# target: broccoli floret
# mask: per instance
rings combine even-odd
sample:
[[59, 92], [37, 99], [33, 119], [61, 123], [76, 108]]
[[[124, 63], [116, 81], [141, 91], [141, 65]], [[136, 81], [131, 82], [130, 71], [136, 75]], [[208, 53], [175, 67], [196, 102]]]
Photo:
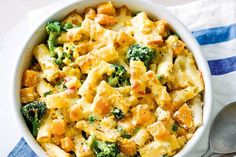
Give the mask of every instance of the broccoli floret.
[[155, 55], [155, 51], [152, 49], [146, 46], [144, 46], [139, 44], [135, 44], [130, 47], [129, 48], [127, 54], [128, 61], [134, 60], [135, 61], [139, 60], [143, 62], [144, 62], [145, 65], [148, 69], [151, 62], [153, 58], [154, 60]]
[[97, 139], [93, 138], [91, 146], [93, 150], [96, 155], [96, 157], [117, 157], [119, 153], [119, 150], [117, 144], [112, 142], [106, 142], [98, 141]]
[[64, 29], [69, 29], [73, 28], [73, 25], [70, 23], [68, 22], [64, 24]]
[[40, 122], [42, 118], [46, 111], [46, 104], [44, 102], [34, 101], [32, 102], [31, 102], [27, 104], [21, 108], [21, 112], [27, 122], [27, 123], [29, 126], [34, 137], [37, 137], [38, 131], [40, 124]]
[[116, 64], [112, 64], [112, 65], [115, 69], [115, 70], [108, 78], [108, 84], [113, 87], [119, 87], [127, 85], [130, 85], [129, 79], [130, 77], [129, 75], [123, 66]]
[[124, 116], [124, 115], [121, 109], [115, 108], [110, 112], [115, 116], [116, 119], [121, 120]]
[[65, 30], [61, 25], [60, 22], [54, 21], [56, 22], [48, 22], [46, 26], [46, 30], [49, 36], [48, 40], [47, 40], [50, 52], [52, 56], [55, 56], [56, 54], [54, 50], [55, 49], [56, 41], [57, 37], [61, 34], [62, 31], [66, 31]]

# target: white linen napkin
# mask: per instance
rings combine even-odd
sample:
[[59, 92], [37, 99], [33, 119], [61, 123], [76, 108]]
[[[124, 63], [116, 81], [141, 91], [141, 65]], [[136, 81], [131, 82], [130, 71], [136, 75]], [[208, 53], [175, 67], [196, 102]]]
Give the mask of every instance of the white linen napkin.
[[[168, 9], [182, 21], [186, 25], [196, 38], [200, 45], [203, 51], [204, 56], [208, 61], [211, 71], [212, 75], [213, 93], [213, 100], [214, 109], [212, 117], [215, 117], [216, 113], [223, 107], [227, 104], [236, 100], [236, 41], [236, 0], [199, 0], [188, 4], [169, 7]], [[36, 26], [38, 21], [42, 20], [43, 17], [56, 9], [58, 5], [63, 5], [67, 1], [63, 1], [56, 5], [29, 12], [29, 25], [31, 29]], [[191, 153], [191, 157], [199, 157], [207, 150], [209, 129], [202, 138], [195, 148]], [[10, 157], [14, 155], [9, 154]], [[17, 144], [21, 144], [20, 142]]]

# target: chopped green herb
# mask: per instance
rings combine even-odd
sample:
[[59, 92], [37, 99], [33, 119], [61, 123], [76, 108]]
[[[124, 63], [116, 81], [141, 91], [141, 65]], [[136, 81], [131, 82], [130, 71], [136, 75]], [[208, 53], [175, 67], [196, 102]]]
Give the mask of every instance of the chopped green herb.
[[129, 139], [133, 136], [131, 135], [126, 132], [127, 131], [122, 128], [124, 127], [118, 126], [117, 129], [121, 136], [121, 137]]
[[172, 129], [172, 131], [176, 132], [178, 129], [178, 125], [177, 124], [173, 124]]
[[88, 118], [89, 123], [93, 123], [96, 119], [94, 116], [90, 115]]
[[52, 94], [52, 91], [49, 91], [42, 94], [44, 95], [42, 96], [46, 97], [48, 95]]
[[110, 112], [115, 116], [115, 118], [118, 120], [122, 120], [120, 119], [124, 118], [124, 115], [121, 109], [115, 108]]
[[133, 136], [128, 134], [129, 133], [124, 132], [121, 136], [124, 138], [129, 139]]
[[134, 11], [136, 12], [132, 12], [131, 15], [133, 17], [134, 17], [142, 11]]
[[169, 157], [167, 156], [169, 155], [166, 154], [162, 155], [162, 157]]
[[162, 81], [163, 80], [163, 76], [159, 74], [157, 74], [157, 77], [159, 81]]
[[68, 89], [64, 83], [63, 86], [63, 90], [64, 90]]

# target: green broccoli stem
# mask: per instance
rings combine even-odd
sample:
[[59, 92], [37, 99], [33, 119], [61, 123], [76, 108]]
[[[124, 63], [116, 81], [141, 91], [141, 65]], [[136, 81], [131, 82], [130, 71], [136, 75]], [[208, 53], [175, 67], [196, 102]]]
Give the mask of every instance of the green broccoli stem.
[[51, 32], [50, 34], [47, 42], [48, 42], [49, 49], [52, 56], [54, 57], [56, 55], [55, 50], [55, 41], [57, 37], [57, 34]]
[[40, 122], [37, 120], [36, 120], [32, 122], [32, 133], [35, 138], [36, 138], [38, 134], [38, 130], [40, 125]]

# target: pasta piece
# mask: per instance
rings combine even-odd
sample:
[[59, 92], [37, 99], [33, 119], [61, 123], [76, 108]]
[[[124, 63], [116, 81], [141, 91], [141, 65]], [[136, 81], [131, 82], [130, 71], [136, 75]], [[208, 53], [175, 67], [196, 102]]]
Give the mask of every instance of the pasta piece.
[[86, 78], [85, 82], [84, 82], [79, 90], [78, 94], [82, 96], [86, 101], [91, 102], [92, 102], [95, 94], [95, 89], [99, 82], [102, 78], [103, 75], [106, 74], [110, 75], [114, 70], [114, 68], [109, 64], [105, 62], [101, 62], [98, 66], [90, 71], [87, 78]]
[[116, 125], [117, 127], [117, 122], [115, 120], [114, 116], [107, 116], [105, 117], [101, 120], [100, 125], [102, 128], [111, 129], [115, 129]]
[[121, 152], [128, 156], [134, 156], [137, 152], [136, 144], [132, 141], [131, 140], [123, 139], [121, 140], [120, 140], [118, 144]]
[[197, 88], [195, 87], [190, 87], [192, 86], [179, 90], [176, 90], [171, 92], [170, 95], [172, 101], [172, 105], [175, 110], [177, 109], [186, 102], [194, 97], [198, 94], [197, 92]]
[[168, 111], [163, 110], [161, 107], [158, 107], [156, 110], [155, 114], [157, 118], [159, 121], [166, 120], [170, 118], [170, 112]]
[[167, 21], [163, 19], [156, 21], [155, 24], [157, 31], [162, 37], [166, 37], [168, 34], [168, 28], [169, 30], [168, 26]]
[[51, 125], [52, 119], [49, 117], [44, 116], [47, 118], [45, 118], [41, 121], [40, 126], [38, 132], [37, 138], [36, 138], [39, 143], [42, 143], [49, 142], [51, 138], [52, 133], [51, 130]]
[[[169, 81], [171, 78], [173, 67], [173, 53], [172, 49], [171, 49], [167, 47], [162, 47], [161, 50], [160, 55], [161, 57], [158, 63], [157, 68], [157, 72], [158, 76], [163, 77], [164, 79], [164, 83], [165, 81]], [[163, 80], [160, 79], [160, 81], [163, 81]]]
[[66, 137], [60, 140], [62, 149], [63, 149], [67, 152], [72, 151], [74, 147], [74, 143], [73, 142], [69, 137]]
[[158, 141], [154, 141], [150, 143], [139, 149], [139, 152], [142, 157], [161, 157], [166, 154], [168, 153], [169, 145], [169, 143], [168, 142]]
[[67, 93], [65, 92], [61, 92], [59, 93], [48, 95], [45, 99], [47, 108], [65, 108], [69, 106], [70, 106], [71, 102], [68, 98], [67, 95]]
[[33, 101], [37, 98], [37, 93], [36, 93], [34, 88], [33, 87], [29, 87], [27, 88], [23, 88], [20, 90], [20, 94], [21, 102], [23, 103], [27, 103]]
[[158, 46], [163, 44], [163, 40], [161, 36], [155, 27], [155, 23], [150, 20], [145, 12], [144, 12], [139, 13], [139, 14], [132, 18], [131, 22], [132, 24], [132, 28], [134, 32], [134, 38], [139, 42], [137, 43], [142, 43], [146, 45], [150, 45], [153, 46], [157, 45]]
[[110, 44], [114, 44], [115, 38], [116, 40], [117, 32], [106, 29], [94, 21], [88, 18], [87, 17], [82, 23], [81, 29], [81, 33], [85, 36], [90, 38], [91, 41], [94, 41], [94, 49], [103, 47], [107, 45], [108, 43]]
[[89, 52], [92, 54], [98, 57], [107, 62], [113, 61], [117, 60], [119, 56], [118, 57], [118, 53], [114, 47], [115, 46], [109, 45], [106, 46], [101, 48], [95, 51]]
[[38, 61], [43, 72], [43, 76], [50, 82], [57, 78], [59, 75], [60, 70], [59, 70], [58, 66], [54, 63], [52, 57], [51, 59], [50, 54], [48, 48], [44, 45], [46, 44], [41, 44], [37, 46], [36, 46], [33, 51], [35, 57]]
[[167, 91], [165, 86], [161, 86], [163, 85], [161, 84], [156, 76], [153, 71], [148, 71], [145, 75], [147, 79], [147, 83], [149, 88], [150, 88], [151, 92], [154, 96], [157, 104], [161, 106], [163, 106], [170, 103], [171, 100], [169, 95]]
[[96, 22], [100, 24], [100, 25], [107, 26], [111, 26], [116, 24], [117, 22], [117, 21], [116, 17], [107, 15], [105, 14], [97, 14], [94, 20]]
[[79, 41], [77, 45], [73, 46], [75, 47], [74, 50], [75, 56], [72, 56], [76, 59], [81, 56], [84, 55], [88, 54], [89, 52], [93, 50], [94, 46], [93, 42], [87, 39], [85, 40]]
[[186, 88], [186, 87], [190, 86], [189, 82], [187, 77], [185, 64], [186, 60], [186, 57], [182, 55], [179, 55], [175, 60], [173, 68], [173, 73], [172, 77], [170, 81], [173, 88], [174, 89]]
[[186, 67], [186, 73], [189, 83], [193, 86], [197, 87], [197, 91], [200, 92], [204, 89], [204, 85], [203, 80], [201, 74], [202, 73], [198, 70], [197, 69], [193, 56], [190, 52], [187, 57], [187, 59], [185, 63]]
[[130, 96], [131, 87], [129, 86], [123, 86], [125, 87], [121, 87], [115, 88], [117, 91], [125, 97]]
[[108, 104], [111, 105], [113, 107], [115, 107], [122, 110], [123, 113], [126, 114], [129, 108], [129, 105], [122, 95], [117, 91], [109, 85], [104, 81], [102, 81], [97, 88], [97, 95], [101, 96], [103, 97], [106, 102], [107, 100], [107, 106]]
[[111, 109], [111, 107], [107, 100], [102, 96], [99, 94], [97, 94], [94, 99], [92, 106], [92, 110], [94, 114], [101, 116], [103, 116], [109, 113]]
[[141, 128], [130, 140], [134, 141], [139, 147], [143, 147], [146, 142], [147, 141], [151, 138], [149, 134], [145, 128]]
[[80, 129], [84, 131], [89, 135], [96, 135], [96, 138], [103, 141], [116, 142], [116, 141], [119, 136], [119, 134], [117, 130], [115, 129], [106, 130], [106, 132], [101, 131], [90, 125], [89, 124], [87, 121], [82, 121], [84, 120], [77, 122], [76, 124], [76, 128]]
[[191, 53], [186, 54], [188, 55], [179, 55], [176, 59], [174, 64], [173, 75], [173, 79], [171, 80], [173, 88], [175, 89], [184, 88], [188, 86], [192, 86], [197, 87], [197, 91], [200, 92], [204, 89], [204, 87], [202, 77], [200, 71], [196, 69], [195, 63], [193, 57]]
[[170, 35], [166, 41], [167, 45], [171, 47], [173, 50], [175, 56], [177, 56], [181, 54], [182, 53], [183, 53], [185, 46], [185, 44], [180, 40], [179, 40], [178, 36], [174, 35]]
[[138, 105], [134, 108], [131, 111], [133, 115], [133, 124], [136, 125], [142, 125], [146, 126], [153, 123], [154, 121], [155, 123], [156, 118], [152, 112], [150, 110], [148, 105], [146, 104], [142, 104], [144, 105]]
[[97, 6], [97, 13], [100, 14], [105, 14], [113, 16], [116, 14], [116, 11], [111, 1], [107, 1], [109, 2], [102, 3]]
[[[151, 110], [155, 110], [157, 106], [155, 98], [152, 94], [147, 94], [141, 98], [139, 98], [138, 103], [141, 104], [148, 104], [148, 105]], [[148, 89], [147, 87], [146, 89]]]
[[85, 18], [90, 18], [91, 20], [95, 20], [94, 19], [96, 16], [96, 11], [92, 8], [86, 8], [85, 11]]
[[59, 147], [54, 144], [50, 143], [43, 143], [42, 146], [46, 151], [49, 156], [54, 157], [70, 157], [70, 155], [71, 154], [67, 153]]
[[132, 34], [130, 33], [129, 33], [131, 29], [131, 11], [125, 6], [123, 6], [117, 9], [117, 15], [116, 17], [118, 22], [114, 25], [113, 25], [111, 29], [117, 31], [123, 31], [130, 35]]
[[155, 140], [164, 140], [170, 136], [170, 133], [163, 123], [159, 121], [156, 122], [152, 124], [147, 126], [147, 131], [153, 136]]
[[192, 111], [193, 119], [194, 127], [198, 127], [202, 125], [203, 121], [203, 110], [202, 108], [203, 104], [200, 98], [202, 97], [199, 95], [195, 97], [189, 101], [189, 104]]
[[82, 72], [84, 73], [88, 73], [91, 69], [97, 66], [103, 61], [110, 62], [115, 60], [119, 58], [118, 53], [112, 45], [108, 45], [108, 46], [102, 48], [95, 51], [91, 51], [89, 54], [82, 56], [79, 57], [76, 61], [80, 67]]
[[53, 87], [42, 78], [39, 78], [38, 85], [37, 83], [36, 89], [37, 93], [41, 96], [39, 97], [46, 97], [48, 92], [49, 95], [50, 93], [51, 95], [54, 90]]
[[76, 63], [78, 63], [79, 66], [81, 70], [81, 72], [86, 74], [90, 72], [91, 70], [92, 69], [99, 65], [102, 61], [102, 59], [100, 59], [100, 58], [96, 56], [91, 54], [86, 54], [88, 55], [84, 55], [77, 58]]
[[140, 97], [144, 96], [146, 92], [145, 91], [146, 83], [144, 78], [143, 75], [146, 71], [146, 68], [143, 62], [139, 61], [131, 61], [130, 64], [130, 70], [131, 78], [130, 76], [131, 90], [131, 94], [138, 98], [139, 97]]
[[93, 152], [89, 143], [90, 138], [86, 141], [82, 135], [80, 131], [76, 131], [79, 132], [75, 135], [74, 139], [75, 147], [75, 151], [76, 157], [88, 157], [92, 156], [90, 157], [94, 156], [94, 152]]
[[134, 120], [130, 117], [126, 118], [125, 116], [122, 120], [123, 121], [118, 121], [118, 123], [117, 128], [125, 132], [130, 135], [132, 135], [135, 131], [135, 126], [136, 125], [132, 124], [132, 120]]
[[88, 117], [91, 112], [92, 109], [91, 104], [88, 103], [82, 98], [80, 99], [73, 105], [69, 108], [69, 117], [71, 121], [77, 121], [81, 120], [86, 117]]
[[74, 11], [72, 12], [67, 16], [66, 17], [62, 22], [62, 24], [69, 23], [75, 26], [77, 26], [81, 25], [83, 19], [82, 18], [77, 12]]
[[115, 44], [117, 48], [117, 50], [121, 56], [125, 56], [129, 47], [135, 43], [135, 39], [130, 35], [129, 35], [126, 33], [122, 31], [120, 32], [119, 32], [117, 37], [115, 41]]
[[54, 119], [51, 124], [51, 130], [52, 134], [57, 135], [61, 135], [65, 133], [65, 131], [66, 125], [64, 120]]
[[38, 81], [38, 72], [31, 70], [26, 70], [24, 73], [22, 83], [25, 87], [26, 86], [32, 87], [36, 85]]
[[69, 89], [78, 89], [81, 85], [81, 84], [79, 80], [76, 76], [68, 76], [66, 77], [65, 78], [65, 86]]
[[193, 126], [193, 122], [192, 111], [186, 103], [176, 112], [175, 111], [174, 118], [183, 128], [188, 129], [189, 129]]
[[168, 154], [170, 155], [174, 155], [175, 154], [175, 150], [179, 149], [180, 147], [178, 140], [175, 135], [170, 135], [172, 136], [167, 137], [167, 139], [164, 139], [166, 140], [164, 141], [169, 143], [169, 149]]
[[59, 44], [63, 44], [69, 42], [73, 42], [78, 41], [80, 40], [82, 36], [81, 31], [81, 27], [73, 27], [75, 28], [68, 29], [67, 32], [62, 32], [60, 36], [59, 36], [57, 41], [58, 41]]

